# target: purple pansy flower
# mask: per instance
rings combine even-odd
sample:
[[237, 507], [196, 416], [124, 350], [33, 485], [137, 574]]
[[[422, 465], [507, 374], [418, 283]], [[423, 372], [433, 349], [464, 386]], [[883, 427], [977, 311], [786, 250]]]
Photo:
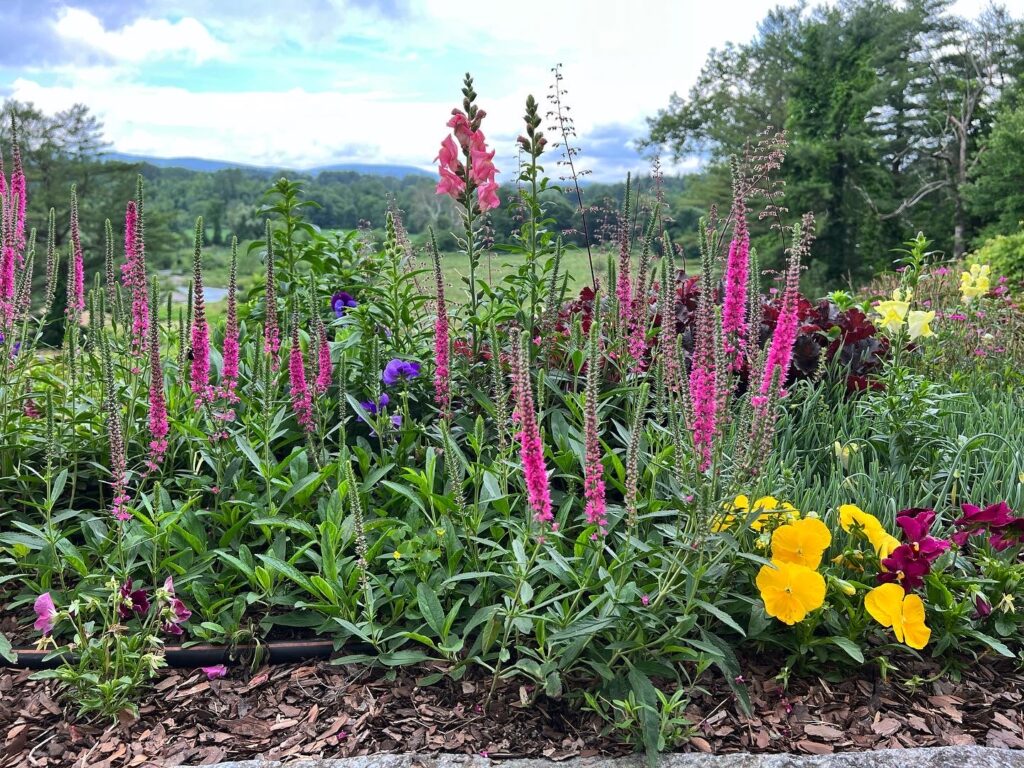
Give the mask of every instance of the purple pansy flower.
[[389, 361], [385, 367], [382, 374], [382, 381], [389, 386], [393, 385], [400, 380], [410, 380], [417, 377], [420, 372], [420, 364], [412, 361], [405, 361], [396, 358]]
[[331, 307], [334, 312], [336, 317], [339, 318], [343, 316], [348, 308], [358, 307], [358, 303], [351, 294], [345, 291], [338, 291], [331, 297]]
[[[360, 405], [370, 416], [375, 416], [381, 411], [388, 406], [390, 402], [390, 398], [386, 393], [382, 393], [377, 403], [371, 400], [364, 401], [360, 401]], [[363, 420], [361, 416], [358, 416], [359, 420]]]

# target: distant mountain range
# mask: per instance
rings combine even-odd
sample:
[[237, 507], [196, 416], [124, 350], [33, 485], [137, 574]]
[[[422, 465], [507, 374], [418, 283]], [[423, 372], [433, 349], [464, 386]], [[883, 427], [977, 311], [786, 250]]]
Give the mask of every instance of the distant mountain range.
[[411, 175], [420, 176], [431, 176], [429, 172], [415, 166], [359, 163], [338, 163], [303, 169], [286, 169], [279, 167], [263, 166], [193, 157], [179, 157], [167, 158], [112, 152], [105, 155], [106, 160], [133, 163], [147, 163], [158, 167], [171, 168], [180, 168], [200, 172], [212, 172], [234, 168], [270, 174], [284, 170], [290, 170], [315, 175], [327, 171], [340, 172], [349, 171], [367, 175], [380, 175], [400, 178]]

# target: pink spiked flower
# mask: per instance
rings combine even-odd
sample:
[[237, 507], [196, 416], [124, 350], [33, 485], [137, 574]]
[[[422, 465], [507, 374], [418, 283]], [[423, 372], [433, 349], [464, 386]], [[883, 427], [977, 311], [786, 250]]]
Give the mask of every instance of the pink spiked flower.
[[125, 232], [124, 241], [126, 262], [122, 266], [122, 284], [129, 289], [132, 297], [131, 310], [132, 319], [131, 336], [131, 347], [135, 354], [144, 354], [148, 338], [149, 319], [148, 282], [137, 203], [133, 200], [127, 203], [125, 218]]
[[794, 248], [787, 267], [785, 287], [782, 298], [782, 302], [760, 382], [760, 396], [767, 396], [777, 375], [779, 394], [783, 394], [782, 390], [788, 376], [793, 353], [793, 349], [799, 330], [799, 318], [798, 314], [800, 261], [798, 249]]
[[266, 277], [265, 300], [266, 314], [264, 326], [264, 353], [269, 355], [272, 370], [276, 371], [279, 365], [278, 354], [280, 347], [280, 331], [278, 323], [273, 245], [271, 228], [269, 220], [266, 225]]
[[227, 313], [222, 353], [223, 362], [222, 373], [223, 385], [221, 394], [230, 403], [238, 402], [236, 390], [238, 384], [240, 352], [239, 348], [237, 306], [237, 240], [232, 241], [232, 256], [229, 279], [227, 302]]
[[308, 433], [312, 432], [314, 427], [312, 395], [306, 379], [304, 359], [299, 339], [298, 320], [297, 316], [293, 319], [289, 355], [290, 391], [293, 409], [299, 424]]
[[210, 347], [209, 328], [206, 316], [202, 272], [202, 254], [203, 222], [201, 216], [196, 225], [194, 257], [194, 310], [191, 334], [192, 361], [191, 368], [191, 389], [196, 398], [195, 403], [197, 408], [210, 399]]
[[6, 195], [0, 195], [0, 227], [3, 231], [3, 237], [0, 241], [0, 319], [5, 330], [13, 325], [16, 312], [16, 282], [15, 278], [16, 268], [16, 250], [14, 246], [13, 217], [15, 201]]
[[436, 307], [437, 315], [434, 328], [435, 370], [434, 378], [435, 392], [435, 402], [440, 406], [442, 414], [446, 419], [449, 415], [450, 401], [450, 332], [445, 298], [444, 283], [439, 254], [435, 246], [433, 250], [434, 273], [436, 288]]
[[620, 319], [625, 329], [630, 328], [632, 321], [632, 310], [633, 306], [632, 295], [631, 266], [631, 256], [629, 248], [629, 233], [627, 220], [619, 223], [619, 260], [616, 278], [616, 292], [619, 308]]
[[520, 456], [527, 490], [528, 500], [535, 521], [542, 524], [552, 522], [553, 517], [549, 483], [544, 456], [544, 448], [534, 404], [526, 353], [518, 334], [515, 334], [515, 347], [513, 352], [512, 365], [513, 391], [520, 428], [518, 435], [520, 446]]
[[718, 407], [720, 400], [717, 388], [717, 368], [716, 364], [713, 304], [713, 289], [710, 283], [710, 268], [706, 268], [701, 279], [701, 289], [697, 312], [694, 345], [689, 381], [692, 415], [693, 442], [700, 459], [700, 468], [703, 472], [710, 467], [714, 441], [717, 434]]
[[156, 470], [161, 466], [168, 447], [167, 436], [169, 432], [169, 426], [165, 395], [158, 331], [158, 324], [154, 322], [150, 325], [149, 334], [150, 374], [149, 405], [148, 423], [151, 438], [150, 445], [150, 453], [147, 465], [150, 470]]
[[726, 268], [722, 318], [723, 345], [732, 370], [737, 370], [742, 367], [747, 329], [747, 303], [750, 241], [747, 227], [745, 203], [742, 191], [737, 184], [734, 194], [733, 211], [735, 222], [733, 238], [730, 244]]
[[317, 363], [317, 374], [314, 385], [315, 392], [321, 394], [327, 391], [331, 386], [333, 377], [333, 365], [329, 340], [326, 329], [322, 321], [317, 317], [316, 329], [317, 335], [316, 343]]
[[[16, 131], [12, 131], [12, 154], [13, 166], [10, 184], [10, 192], [14, 226], [13, 237], [13, 244], [17, 255], [18, 267], [23, 266], [24, 262], [26, 213], [27, 201], [27, 185], [23, 167], [19, 143]], [[2, 168], [0, 168], [0, 175], [2, 175]], [[14, 125], [12, 121], [12, 130]]]

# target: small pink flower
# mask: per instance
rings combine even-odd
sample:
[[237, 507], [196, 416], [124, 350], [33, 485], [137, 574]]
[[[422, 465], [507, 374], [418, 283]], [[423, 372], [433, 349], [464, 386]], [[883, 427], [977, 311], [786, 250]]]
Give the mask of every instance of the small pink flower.
[[54, 603], [50, 594], [47, 592], [38, 596], [34, 603], [34, 611], [37, 617], [33, 627], [45, 635], [49, 635], [53, 629], [57, 612]]
[[205, 674], [208, 680], [220, 679], [226, 677], [227, 673], [227, 667], [223, 664], [216, 665], [205, 667], [201, 667], [201, 671]]
[[650, 597], [646, 594], [645, 594], [641, 596], [640, 600], [643, 606], [647, 607], [650, 603]]

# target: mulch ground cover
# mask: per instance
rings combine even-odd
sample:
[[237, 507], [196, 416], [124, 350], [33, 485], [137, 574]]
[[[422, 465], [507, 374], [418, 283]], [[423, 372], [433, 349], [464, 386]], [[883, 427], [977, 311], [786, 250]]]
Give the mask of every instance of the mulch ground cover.
[[[362, 755], [379, 752], [474, 753], [494, 758], [543, 757], [558, 760], [576, 756], [623, 755], [632, 749], [604, 730], [595, 716], [574, 710], [563, 701], [532, 697], [530, 688], [518, 684], [501, 686], [486, 713], [483, 707], [491, 682], [482, 677], [419, 688], [415, 679], [429, 669], [400, 670], [390, 679], [384, 671], [318, 662], [264, 667], [253, 672], [234, 667], [225, 679], [208, 681], [200, 670], [166, 670], [142, 705], [139, 718], [114, 723], [76, 718], [74, 705], [58, 697], [51, 682], [31, 680], [29, 670], [0, 669], [0, 764], [7, 768], [78, 766], [93, 768], [195, 764], [259, 757], [281, 760]], [[966, 745], [1024, 748], [1024, 673], [1011, 667], [979, 664], [964, 672], [960, 681], [939, 677], [940, 668], [924, 664], [885, 679], [852, 679], [836, 683], [819, 678], [792, 679], [786, 689], [775, 676], [778, 668], [748, 664], [744, 670], [754, 712], [744, 716], [723, 680], [707, 679], [687, 711], [695, 733], [682, 750], [711, 752], [766, 751], [812, 753], [921, 746]], [[920, 677], [916, 685], [905, 684], [911, 673]]]

